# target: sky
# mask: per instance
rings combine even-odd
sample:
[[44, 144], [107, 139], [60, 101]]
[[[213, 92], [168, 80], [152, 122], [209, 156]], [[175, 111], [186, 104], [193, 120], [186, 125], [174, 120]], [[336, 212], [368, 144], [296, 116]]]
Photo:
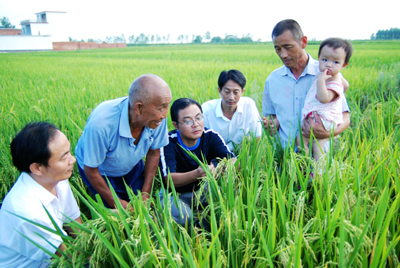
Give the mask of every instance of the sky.
[[369, 39], [371, 34], [383, 29], [400, 28], [400, 18], [397, 0], [364, 1], [354, 0], [318, 1], [283, 0], [279, 1], [243, 0], [204, 0], [200, 1], [184, 0], [119, 0], [105, 1], [83, 0], [0, 0], [0, 17], [8, 17], [13, 25], [21, 29], [20, 21], [37, 18], [35, 14], [42, 11], [65, 11], [68, 25], [64, 30], [72, 39], [101, 39], [105, 40], [106, 36], [119, 36], [123, 34], [127, 37], [140, 34], [165, 36], [170, 35], [170, 42], [174, 42], [179, 34], [188, 35], [191, 42], [192, 35], [199, 35], [204, 36], [207, 31], [211, 32], [211, 37], [218, 36], [223, 38], [227, 34], [241, 37], [249, 33], [255, 40], [270, 41], [272, 30], [276, 23], [284, 19], [295, 19], [299, 23], [308, 39], [322, 40], [328, 37], [339, 37], [352, 40], [361, 39]]

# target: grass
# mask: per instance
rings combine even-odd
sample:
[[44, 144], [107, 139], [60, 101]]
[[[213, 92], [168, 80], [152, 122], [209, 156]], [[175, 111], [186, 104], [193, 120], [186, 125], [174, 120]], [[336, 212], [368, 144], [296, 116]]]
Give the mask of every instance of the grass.
[[[253, 140], [242, 143], [237, 153], [241, 169], [230, 167], [222, 178], [208, 176], [209, 204], [198, 217], [206, 217], [212, 226], [209, 233], [194, 225], [186, 228], [176, 225], [169, 212], [168, 204], [161, 205], [158, 194], [153, 195], [153, 207], [146, 207], [132, 194], [134, 211], [127, 212], [118, 207], [119, 214], [108, 210], [88, 196], [76, 168], [70, 181], [73, 186], [85, 219], [83, 225], [73, 223], [82, 232], [70, 247], [71, 259], [66, 256], [54, 260], [54, 267], [78, 267], [91, 255], [90, 264], [94, 267], [155, 267], [391, 267], [399, 267], [400, 237], [399, 203], [400, 195], [400, 153], [398, 146], [400, 137], [400, 42], [354, 42], [354, 54], [348, 67], [342, 73], [351, 85], [346, 93], [351, 111], [351, 125], [341, 136], [333, 154], [324, 165], [326, 173], [315, 172], [310, 184], [310, 167], [320, 170], [309, 157], [296, 154], [288, 150], [282, 154], [275, 152], [272, 139], [265, 133], [260, 143]], [[145, 73], [155, 73], [164, 78], [171, 87], [173, 98], [192, 97], [201, 103], [213, 98], [218, 98], [217, 79], [221, 70], [236, 68], [242, 71], [247, 79], [245, 95], [254, 98], [260, 111], [264, 80], [269, 73], [282, 65], [270, 44], [215, 46], [210, 45], [137, 47], [118, 49], [66, 52], [0, 54], [0, 92], [2, 96], [0, 115], [0, 201], [19, 175], [12, 163], [8, 145], [16, 132], [29, 121], [45, 120], [55, 123], [66, 134], [74, 148], [89, 115], [95, 106], [104, 100], [126, 96], [130, 83], [138, 76]], [[315, 59], [318, 47], [317, 43], [306, 48]]]

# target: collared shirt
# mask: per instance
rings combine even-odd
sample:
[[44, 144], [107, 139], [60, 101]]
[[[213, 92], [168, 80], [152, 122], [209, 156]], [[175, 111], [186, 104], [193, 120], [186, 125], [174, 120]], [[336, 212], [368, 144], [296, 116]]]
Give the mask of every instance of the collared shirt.
[[[298, 79], [296, 79], [288, 67], [283, 66], [271, 73], [266, 80], [264, 90], [262, 102], [262, 112], [264, 116], [272, 115], [276, 115], [280, 125], [278, 132], [281, 144], [285, 148], [290, 141], [291, 145], [299, 133], [299, 126], [301, 126], [301, 119], [302, 111], [307, 93], [310, 89], [313, 82], [319, 73], [319, 62], [308, 55], [309, 59], [308, 64]], [[342, 100], [342, 112], [350, 111], [349, 110], [345, 96]]]
[[[160, 149], [160, 161], [159, 165], [164, 178], [168, 175], [168, 171], [171, 173], [185, 173], [196, 169], [199, 165], [180, 145], [178, 137], [179, 133], [176, 129], [169, 133], [169, 144], [166, 146]], [[223, 159], [227, 157], [234, 158], [235, 156], [229, 149], [220, 135], [216, 132], [214, 130], [205, 128], [201, 138], [200, 142], [197, 146], [187, 147], [191, 152], [197, 156], [199, 160], [209, 165], [212, 162], [217, 158]], [[181, 193], [194, 191], [198, 190], [201, 180], [179, 187], [175, 187], [176, 192]]]
[[58, 248], [62, 242], [61, 238], [57, 235], [53, 234], [10, 213], [13, 213], [55, 230], [53, 225], [43, 206], [48, 210], [51, 216], [61, 229], [64, 223], [69, 221], [67, 217], [76, 220], [80, 215], [79, 208], [69, 185], [68, 180], [61, 181], [56, 185], [57, 197], [52, 194], [33, 179], [29, 174], [22, 172], [14, 185], [10, 191], [6, 196], [0, 210], [0, 265], [2, 268], [7, 267], [47, 267], [50, 262], [44, 262], [52, 257], [46, 253], [22, 235], [25, 235], [51, 252], [56, 252], [55, 248], [45, 241], [47, 240], [57, 248]]
[[123, 176], [130, 172], [133, 168], [147, 153], [149, 149], [157, 149], [168, 144], [168, 132], [166, 119], [163, 120], [160, 126], [155, 129], [144, 127], [139, 141], [137, 145], [134, 144], [135, 140], [132, 136], [129, 123], [129, 101], [128, 97], [125, 97], [103, 102], [96, 107], [91, 114], [84, 129], [84, 131], [76, 146], [75, 151], [77, 162], [83, 170], [85, 165], [94, 168], [98, 167], [100, 174], [104, 176], [117, 177]]
[[231, 120], [224, 116], [221, 104], [223, 99], [216, 99], [205, 102], [202, 107], [204, 117], [205, 127], [212, 129], [219, 133], [223, 138], [230, 150], [233, 150], [233, 143], [238, 144], [241, 142], [244, 136], [250, 135], [250, 131], [255, 137], [260, 137], [262, 133], [262, 127], [258, 110], [254, 100], [248, 97], [241, 97], [237, 105], [237, 108]]

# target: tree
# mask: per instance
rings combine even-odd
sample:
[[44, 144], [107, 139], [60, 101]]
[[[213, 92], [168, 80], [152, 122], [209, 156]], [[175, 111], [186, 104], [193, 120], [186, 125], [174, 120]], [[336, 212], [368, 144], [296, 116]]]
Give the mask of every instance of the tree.
[[183, 43], [184, 37], [185, 36], [181, 34], [181, 36], [180, 34], [177, 38], [177, 41]]
[[[376, 34], [374, 39], [377, 40], [381, 40], [398, 39], [396, 40], [400, 39], [400, 29], [398, 28], [390, 28], [390, 30], [378, 30], [378, 32]], [[373, 39], [373, 35], [372, 34], [371, 39]]]
[[216, 36], [212, 38], [210, 42], [211, 43], [221, 43], [222, 42], [222, 38], [218, 36]]
[[193, 43], [199, 44], [197, 43], [202, 43], [202, 37], [199, 35], [198, 35], [194, 38]]
[[131, 44], [135, 43], [135, 36], [133, 35], [129, 36], [128, 39], [129, 43], [133, 43]]
[[12, 25], [7, 17], [2, 17], [4, 18], [0, 19], [1, 20], [1, 24], [0, 28], [15, 28], [15, 25]]
[[211, 33], [208, 31], [207, 31], [204, 36], [204, 38], [207, 42], [208, 41], [211, 39]]

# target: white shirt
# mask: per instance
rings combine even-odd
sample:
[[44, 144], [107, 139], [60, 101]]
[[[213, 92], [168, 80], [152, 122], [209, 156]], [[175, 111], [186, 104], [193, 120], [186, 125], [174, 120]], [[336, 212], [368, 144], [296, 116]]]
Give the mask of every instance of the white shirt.
[[79, 208], [67, 180], [61, 181], [56, 185], [57, 197], [52, 194], [33, 179], [29, 174], [22, 172], [14, 185], [3, 201], [0, 211], [0, 263], [2, 268], [9, 267], [46, 267], [51, 263], [43, 261], [49, 260], [52, 257], [23, 236], [25, 235], [51, 252], [57, 251], [48, 242], [36, 234], [40, 234], [57, 248], [59, 247], [62, 242], [61, 238], [8, 212], [10, 212], [28, 219], [50, 228], [55, 229], [43, 207], [44, 205], [61, 230], [64, 223], [69, 221], [65, 216], [75, 220], [80, 216]]
[[204, 118], [205, 127], [212, 129], [219, 133], [223, 138], [225, 142], [229, 147], [230, 150], [233, 150], [233, 143], [238, 144], [241, 142], [244, 136], [250, 135], [250, 131], [257, 137], [262, 136], [262, 130], [261, 119], [255, 101], [248, 97], [241, 97], [238, 103], [237, 108], [231, 120], [223, 115], [221, 103], [223, 99], [216, 99], [205, 102], [202, 106]]

